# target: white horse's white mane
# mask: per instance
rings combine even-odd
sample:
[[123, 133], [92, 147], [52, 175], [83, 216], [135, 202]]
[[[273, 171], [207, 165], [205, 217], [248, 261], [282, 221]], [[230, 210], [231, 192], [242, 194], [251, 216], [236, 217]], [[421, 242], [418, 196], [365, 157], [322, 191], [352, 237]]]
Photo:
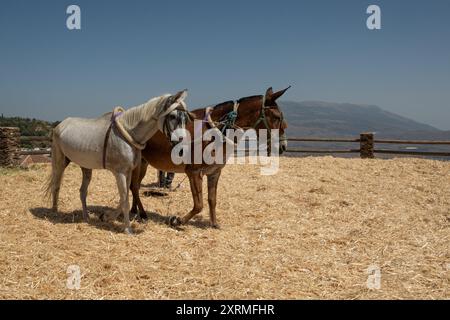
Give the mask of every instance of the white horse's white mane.
[[163, 108], [167, 98], [171, 96], [170, 94], [165, 94], [158, 97], [153, 98], [147, 102], [137, 106], [131, 108], [125, 111], [122, 115], [117, 118], [117, 121], [127, 130], [132, 130], [138, 126], [142, 122], [147, 122], [154, 116], [158, 116], [161, 112]]

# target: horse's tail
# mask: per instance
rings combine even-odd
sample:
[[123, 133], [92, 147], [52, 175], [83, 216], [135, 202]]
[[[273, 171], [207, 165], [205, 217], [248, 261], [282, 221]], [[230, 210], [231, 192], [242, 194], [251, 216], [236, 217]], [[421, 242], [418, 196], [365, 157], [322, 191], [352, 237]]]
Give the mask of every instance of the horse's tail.
[[52, 197], [53, 209], [57, 211], [57, 206], [59, 191], [64, 171], [67, 165], [67, 160], [59, 145], [58, 139], [52, 131], [51, 138], [52, 136], [51, 158], [51, 162], [52, 166], [50, 175], [47, 179], [44, 189], [44, 196], [48, 201]]

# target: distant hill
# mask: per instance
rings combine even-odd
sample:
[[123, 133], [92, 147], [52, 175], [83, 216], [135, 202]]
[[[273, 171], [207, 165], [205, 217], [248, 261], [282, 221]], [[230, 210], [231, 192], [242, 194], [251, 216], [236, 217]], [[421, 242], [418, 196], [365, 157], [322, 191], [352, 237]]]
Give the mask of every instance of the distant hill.
[[450, 131], [443, 131], [431, 126], [403, 117], [391, 112], [384, 110], [377, 106], [371, 105], [362, 105], [346, 103], [335, 103], [316, 101], [312, 101], [294, 102], [286, 101], [279, 103], [282, 109], [288, 122], [289, 127], [287, 132], [288, 136], [341, 137], [354, 137], [365, 131], [376, 132], [376, 136], [380, 138], [415, 139], [446, 140], [450, 140]]

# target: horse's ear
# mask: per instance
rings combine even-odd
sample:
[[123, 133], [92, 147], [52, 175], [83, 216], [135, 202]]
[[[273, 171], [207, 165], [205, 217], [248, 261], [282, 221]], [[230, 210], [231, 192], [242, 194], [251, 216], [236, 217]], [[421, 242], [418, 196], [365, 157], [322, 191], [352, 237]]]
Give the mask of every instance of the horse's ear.
[[272, 101], [275, 101], [285, 93], [291, 86], [290, 86], [285, 89], [284, 89], [272, 94], [271, 97]]
[[183, 89], [185, 90], [180, 91], [174, 95], [174, 101], [184, 101], [187, 96], [187, 89]]
[[266, 91], [265, 98], [266, 96], [266, 100], [270, 100], [271, 99], [273, 94], [273, 90], [272, 87], [269, 87]]

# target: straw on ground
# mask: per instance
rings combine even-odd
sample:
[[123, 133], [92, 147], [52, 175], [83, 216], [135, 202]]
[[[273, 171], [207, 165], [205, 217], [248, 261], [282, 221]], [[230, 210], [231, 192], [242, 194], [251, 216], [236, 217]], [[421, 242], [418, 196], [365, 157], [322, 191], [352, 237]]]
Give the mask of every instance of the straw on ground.
[[[169, 228], [165, 223], [165, 216], [184, 213], [191, 208], [191, 196], [187, 181], [175, 192], [171, 192], [165, 197], [142, 197], [145, 207], [153, 213], [148, 224], [132, 224], [138, 234], [130, 236], [121, 233], [121, 222], [102, 223], [95, 216], [90, 224], [82, 222], [78, 189], [81, 182], [81, 170], [72, 164], [66, 172], [61, 193], [60, 213], [55, 214], [48, 210], [49, 204], [43, 201], [40, 190], [49, 171], [48, 164], [26, 171], [0, 171], [0, 298], [143, 298], [284, 299], [315, 298], [338, 299], [387, 298], [449, 298], [450, 228], [450, 163], [416, 159], [371, 160], [323, 158], [281, 158], [279, 174], [272, 176], [259, 176], [259, 167], [252, 165], [232, 165], [225, 168], [219, 185], [218, 208], [219, 230], [209, 228], [206, 207], [202, 215], [180, 231]], [[87, 202], [95, 214], [114, 209], [118, 201], [113, 175], [106, 171], [95, 172]], [[81, 274], [79, 291], [67, 288], [67, 267], [79, 266]], [[380, 267], [380, 289], [368, 289], [368, 267]], [[148, 174], [143, 184], [154, 182], [155, 174]], [[183, 179], [183, 175], [176, 175], [175, 186]]]

